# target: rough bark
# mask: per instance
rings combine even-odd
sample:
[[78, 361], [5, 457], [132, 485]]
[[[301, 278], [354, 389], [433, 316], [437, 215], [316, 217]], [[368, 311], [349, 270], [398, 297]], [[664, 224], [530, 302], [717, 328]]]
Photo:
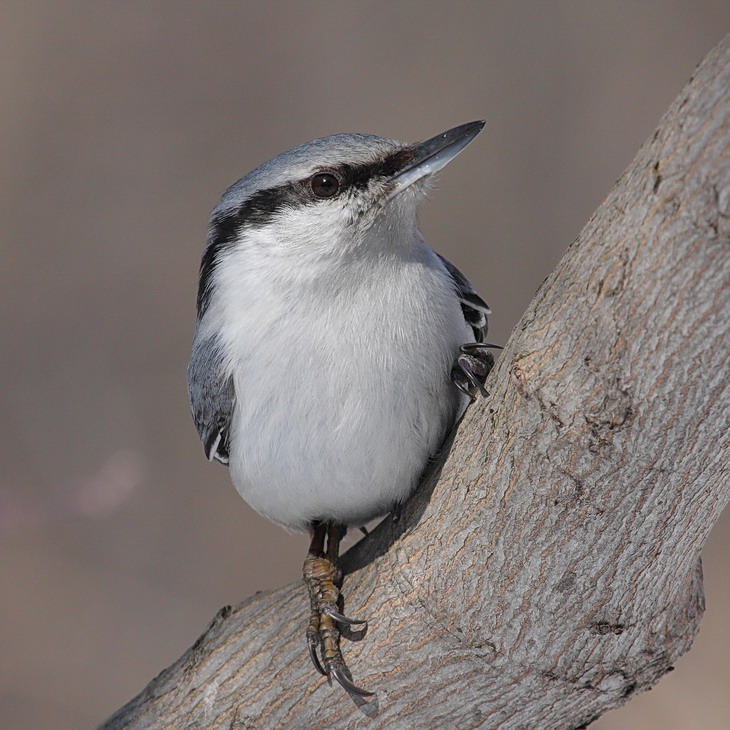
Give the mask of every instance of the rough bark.
[[346, 555], [346, 613], [371, 620], [364, 641], [343, 643], [345, 656], [358, 684], [378, 692], [374, 701], [355, 702], [312, 670], [303, 642], [308, 600], [299, 584], [256, 595], [239, 606], [222, 610], [192, 648], [101, 727], [108, 728], [579, 728], [654, 684], [691, 645], [703, 610], [700, 551], [728, 498], [730, 253], [730, 41], [726, 38], [705, 60], [624, 175], [541, 288], [515, 330], [487, 384], [493, 395], [469, 409], [440, 474], [425, 483], [396, 519], [389, 518]]

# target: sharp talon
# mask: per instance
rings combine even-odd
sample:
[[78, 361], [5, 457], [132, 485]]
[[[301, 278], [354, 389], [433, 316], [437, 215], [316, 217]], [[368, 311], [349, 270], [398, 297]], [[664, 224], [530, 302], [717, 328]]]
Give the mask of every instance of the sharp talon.
[[317, 652], [317, 642], [315, 637], [308, 637], [307, 639], [309, 654], [312, 663], [317, 671], [324, 676], [327, 676], [327, 673], [323, 667], [319, 659]]
[[342, 667], [332, 667], [332, 675], [336, 680], [348, 693], [364, 697], [374, 696], [375, 693], [361, 688], [355, 685], [347, 676]]
[[491, 343], [486, 343], [475, 342], [471, 343], [466, 343], [459, 348], [463, 352], [468, 352], [476, 350], [485, 349], [496, 349], [500, 350], [504, 349], [503, 346]]
[[462, 355], [457, 360], [457, 362], [461, 371], [474, 388], [478, 389], [484, 397], [488, 397], [488, 393], [479, 379], [474, 373], [468, 360], [469, 355]]
[[457, 381], [454, 377], [453, 381], [454, 385], [466, 396], [470, 398], [471, 402], [474, 402], [475, 398], [470, 392], [467, 386], [461, 382]]
[[336, 621], [342, 623], [352, 626], [357, 625], [362, 625], [367, 629], [367, 621], [363, 620], [357, 620], [351, 619], [343, 615], [335, 610], [331, 608], [326, 608], [324, 611], [325, 614], [329, 616]]
[[490, 343], [470, 342], [462, 345], [451, 372], [451, 379], [461, 392], [470, 398], [471, 403], [475, 402], [478, 394], [486, 398], [490, 395], [484, 386], [484, 382], [494, 366], [494, 356], [487, 350], [491, 348], [502, 349], [501, 346]]

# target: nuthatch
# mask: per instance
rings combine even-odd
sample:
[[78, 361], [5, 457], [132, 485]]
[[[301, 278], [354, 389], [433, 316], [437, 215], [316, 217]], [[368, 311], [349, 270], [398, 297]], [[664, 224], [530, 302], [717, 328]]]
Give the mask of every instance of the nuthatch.
[[359, 526], [387, 513], [417, 488], [425, 468], [475, 393], [484, 392], [483, 381], [494, 362], [485, 342], [488, 307], [454, 266], [428, 247], [417, 227], [416, 212], [432, 174], [444, 167], [480, 132], [482, 121], [462, 125], [421, 143], [408, 144], [365, 134], [337, 134], [300, 145], [263, 164], [230, 187], [213, 210], [200, 270], [196, 327], [188, 377], [193, 416], [208, 458], [227, 464], [238, 492], [255, 510], [287, 528], [312, 531], [312, 544], [303, 570], [311, 598], [311, 617], [306, 636], [314, 666], [354, 694], [371, 694], [354, 686], [340, 652], [338, 624], [366, 624], [343, 616], [338, 606], [341, 577], [337, 564], [340, 540], [348, 526]]

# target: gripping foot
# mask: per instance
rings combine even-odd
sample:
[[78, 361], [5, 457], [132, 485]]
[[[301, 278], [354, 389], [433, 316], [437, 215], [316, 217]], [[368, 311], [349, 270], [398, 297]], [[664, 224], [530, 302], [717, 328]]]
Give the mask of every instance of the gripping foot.
[[[312, 663], [321, 674], [335, 679], [348, 693], [361, 697], [368, 697], [374, 694], [355, 685], [340, 650], [341, 628], [359, 627], [358, 632], [362, 637], [367, 629], [367, 622], [350, 619], [340, 612], [340, 588], [342, 577], [338, 564], [339, 543], [347, 530], [344, 526], [328, 523], [315, 523], [312, 528], [313, 536], [308, 555], [303, 568], [304, 581], [308, 589], [310, 601], [310, 618], [306, 632], [307, 645]], [[327, 535], [328, 539], [326, 553], [323, 546]]]
[[486, 398], [489, 394], [483, 385], [494, 364], [494, 357], [489, 349], [503, 349], [498, 345], [474, 342], [462, 345], [458, 356], [451, 371], [451, 379], [458, 388], [474, 402], [478, 393]]

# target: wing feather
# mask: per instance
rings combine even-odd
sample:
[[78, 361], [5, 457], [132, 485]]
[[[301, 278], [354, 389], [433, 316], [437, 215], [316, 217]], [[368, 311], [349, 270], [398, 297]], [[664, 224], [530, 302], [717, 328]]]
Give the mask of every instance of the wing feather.
[[224, 373], [222, 353], [213, 338], [198, 341], [196, 337], [188, 370], [188, 386], [193, 418], [208, 458], [228, 465], [229, 457], [230, 427], [235, 401], [235, 391], [232, 377]]
[[488, 316], [491, 312], [490, 308], [476, 292], [465, 276], [450, 262], [440, 255], [436, 254], [450, 275], [455, 287], [466, 322], [472, 328], [476, 342], [485, 342], [488, 329]]

